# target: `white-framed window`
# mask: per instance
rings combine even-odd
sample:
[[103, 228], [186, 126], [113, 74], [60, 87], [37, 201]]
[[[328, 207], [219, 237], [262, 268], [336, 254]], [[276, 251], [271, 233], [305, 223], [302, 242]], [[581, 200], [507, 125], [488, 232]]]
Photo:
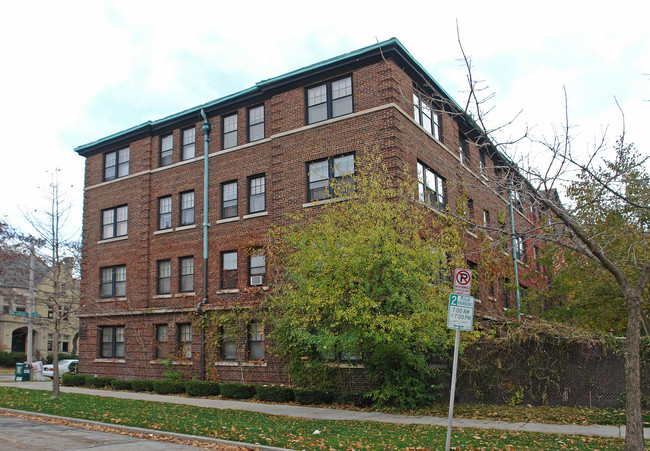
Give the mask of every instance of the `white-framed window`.
[[171, 290], [171, 260], [159, 260], [157, 263], [157, 294], [160, 295], [170, 294]]
[[100, 293], [102, 298], [115, 297], [122, 297], [126, 295], [126, 265], [116, 265], [118, 266], [113, 266], [101, 268], [101, 286]]
[[221, 282], [222, 289], [237, 288], [238, 278], [237, 251], [228, 251], [222, 253], [222, 257], [221, 261], [222, 265]]
[[194, 158], [196, 154], [195, 147], [195, 138], [196, 133], [194, 127], [182, 130], [182, 143], [181, 160], [186, 160]]
[[100, 357], [105, 358], [123, 358], [125, 355], [125, 326], [105, 326], [100, 328], [101, 329], [100, 352]]
[[124, 205], [123, 206], [115, 207], [103, 210], [102, 211], [102, 239], [108, 239], [127, 235], [128, 229], [128, 206]]
[[249, 142], [253, 142], [265, 138], [264, 128], [265, 124], [264, 113], [264, 104], [256, 107], [250, 108], [248, 111], [248, 138]]
[[307, 101], [307, 123], [311, 124], [348, 114], [353, 112], [353, 100], [352, 77], [348, 76], [346, 77], [332, 81], [307, 89], [306, 93]]
[[249, 324], [248, 331], [248, 360], [262, 360], [265, 358], [264, 339], [264, 325], [260, 322], [254, 322]]
[[420, 125], [438, 141], [442, 141], [441, 136], [441, 112], [434, 108], [429, 100], [421, 93], [415, 90], [413, 94], [414, 116], [415, 121]]
[[194, 191], [188, 191], [180, 194], [180, 225], [182, 226], [194, 224], [195, 220], [194, 211]]
[[444, 208], [446, 204], [446, 180], [430, 168], [418, 161], [417, 164], [418, 186], [418, 194], [420, 201], [424, 202], [425, 204], [440, 208]]
[[178, 338], [178, 348], [180, 353], [182, 357], [188, 360], [192, 358], [192, 352], [191, 348], [192, 342], [192, 331], [191, 324], [187, 323], [177, 324]]
[[222, 360], [227, 361], [235, 361], [237, 357], [237, 328], [232, 325], [221, 326], [221, 356]]
[[261, 249], [256, 249], [251, 252], [249, 259], [249, 285], [254, 286], [264, 285], [265, 281], [266, 271], [266, 262], [265, 255]]
[[237, 216], [237, 181], [230, 181], [222, 184], [222, 217], [223, 219]]
[[125, 176], [129, 174], [129, 162], [130, 152], [128, 147], [126, 148], [104, 154], [104, 180], [106, 181]]
[[[354, 154], [346, 154], [308, 163], [307, 167], [308, 177], [308, 201], [316, 201], [332, 197], [338, 194], [345, 193], [354, 189], [354, 183], [353, 178], [355, 170]], [[339, 189], [336, 193], [330, 181], [334, 180]]]
[[459, 157], [462, 164], [468, 165], [470, 161], [470, 153], [469, 144], [464, 134], [459, 131]]
[[172, 196], [165, 196], [160, 198], [159, 197], [158, 214], [159, 219], [158, 224], [158, 229], [161, 230], [168, 229], [172, 227]]
[[266, 207], [265, 202], [265, 191], [266, 193], [265, 174], [250, 177], [248, 180], [248, 190], [249, 194], [248, 211], [249, 213], [253, 213], [265, 211]]
[[179, 259], [179, 269], [180, 277], [179, 286], [181, 292], [190, 292], [194, 291], [194, 259], [191, 255], [190, 257], [183, 257]]
[[156, 336], [156, 342], [154, 352], [156, 358], [162, 359], [168, 357], [168, 324], [159, 324], [155, 326]]
[[173, 134], [169, 134], [162, 137], [160, 141], [160, 161], [159, 165], [162, 166], [170, 165], [172, 162], [173, 140]]
[[224, 149], [226, 149], [237, 146], [237, 113], [231, 115], [223, 117], [222, 147]]

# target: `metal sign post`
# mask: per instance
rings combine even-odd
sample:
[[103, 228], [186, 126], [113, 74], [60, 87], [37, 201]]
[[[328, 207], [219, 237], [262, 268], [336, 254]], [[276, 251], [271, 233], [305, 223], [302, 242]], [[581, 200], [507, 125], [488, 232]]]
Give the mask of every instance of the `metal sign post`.
[[461, 330], [471, 331], [473, 326], [474, 304], [474, 298], [470, 296], [472, 275], [471, 270], [465, 269], [457, 269], [454, 274], [454, 293], [450, 294], [448, 310], [447, 327], [450, 329], [455, 329], [455, 339], [452, 378], [449, 407], [447, 435], [446, 440], [446, 451], [450, 450], [454, 403], [457, 373], [460, 333]]

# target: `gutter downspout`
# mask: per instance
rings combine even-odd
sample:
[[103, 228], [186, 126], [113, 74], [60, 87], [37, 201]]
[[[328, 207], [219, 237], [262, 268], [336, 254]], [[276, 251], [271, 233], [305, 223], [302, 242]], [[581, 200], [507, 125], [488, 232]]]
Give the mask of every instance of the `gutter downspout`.
[[[201, 126], [204, 137], [204, 182], [203, 205], [203, 297], [201, 302], [197, 304], [197, 314], [204, 315], [203, 307], [208, 301], [208, 229], [210, 225], [208, 221], [208, 208], [209, 204], [208, 200], [209, 192], [208, 178], [209, 172], [209, 144], [210, 140], [209, 135], [211, 127], [205, 112], [202, 108], [200, 113], [204, 121]], [[200, 344], [201, 348], [200, 363], [200, 381], [206, 381], [205, 366], [205, 334], [204, 325], [201, 323], [201, 331]]]
[[517, 244], [515, 226], [514, 219], [514, 215], [513, 204], [514, 194], [512, 186], [512, 180], [510, 180], [509, 193], [509, 207], [511, 227], [512, 241], [512, 251], [514, 270], [514, 274], [516, 290], [517, 313], [517, 317], [518, 321], [521, 320], [520, 299], [520, 294], [518, 274], [517, 251]]

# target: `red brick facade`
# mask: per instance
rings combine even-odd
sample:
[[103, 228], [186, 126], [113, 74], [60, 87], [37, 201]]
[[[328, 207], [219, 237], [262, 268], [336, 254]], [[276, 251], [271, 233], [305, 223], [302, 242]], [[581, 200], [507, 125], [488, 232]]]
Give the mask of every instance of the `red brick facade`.
[[[441, 138], [436, 140], [414, 121], [413, 88], [436, 84], [433, 80], [420, 78], [423, 72], [395, 39], [325, 63], [258, 84], [255, 88], [203, 106], [209, 118], [209, 213], [207, 291], [203, 288], [203, 188], [204, 148], [200, 107], [168, 118], [141, 126], [75, 149], [86, 158], [82, 275], [82, 320], [80, 372], [125, 378], [160, 378], [167, 369], [157, 352], [156, 326], [167, 325], [167, 348], [179, 349], [179, 325], [191, 323], [191, 356], [176, 356], [173, 368], [197, 379], [201, 373], [201, 331], [196, 307], [207, 294], [206, 312], [227, 311], [239, 306], [254, 306], [266, 290], [261, 286], [249, 286], [249, 250], [262, 246], [263, 235], [273, 225], [287, 221], [285, 214], [308, 208], [308, 162], [349, 153], [380, 152], [395, 173], [407, 165], [414, 177], [418, 160], [447, 180], [447, 205], [454, 209], [463, 192], [473, 199], [475, 221], [482, 223], [483, 209], [488, 210], [493, 226], [507, 210], [507, 201], [489, 186], [497, 161], [491, 158], [481, 172], [478, 146], [469, 144], [469, 164], [461, 164], [459, 156], [459, 127], [467, 134], [467, 121], [461, 122], [452, 102], [447, 104], [441, 115]], [[236, 360], [224, 360], [220, 342], [212, 337], [206, 338], [205, 377], [216, 380], [261, 383], [290, 382], [280, 363], [267, 349], [263, 359], [250, 360], [245, 320], [234, 345]], [[307, 88], [351, 76], [353, 112], [307, 125]], [[102, 211], [128, 206], [127, 234], [106, 239], [103, 231], [108, 222]], [[128, 175], [104, 181], [107, 154], [129, 148]], [[249, 177], [263, 175], [265, 183], [265, 210], [249, 214]], [[253, 142], [248, 141], [248, 108], [264, 105], [264, 138]], [[223, 288], [222, 253], [237, 251], [236, 288]], [[222, 212], [224, 183], [237, 181], [236, 216], [223, 219]], [[223, 150], [224, 117], [237, 113], [237, 146]], [[181, 226], [181, 193], [194, 192], [194, 224]], [[181, 258], [193, 257], [193, 291], [181, 292]], [[183, 129], [195, 128], [195, 158], [181, 162]], [[491, 294], [489, 287], [480, 287], [477, 296], [484, 300], [480, 308], [488, 311], [501, 307], [497, 290]], [[171, 196], [171, 228], [160, 230], [160, 198]], [[172, 164], [160, 167], [161, 138], [173, 134]], [[477, 233], [470, 231], [466, 234], [468, 260], [479, 263]], [[159, 262], [169, 261], [169, 289], [158, 295]], [[119, 276], [101, 282], [108, 268], [126, 268], [125, 294], [120, 292]], [[517, 224], [531, 221], [517, 212]], [[254, 310], [248, 310], [247, 321], [255, 321]]]

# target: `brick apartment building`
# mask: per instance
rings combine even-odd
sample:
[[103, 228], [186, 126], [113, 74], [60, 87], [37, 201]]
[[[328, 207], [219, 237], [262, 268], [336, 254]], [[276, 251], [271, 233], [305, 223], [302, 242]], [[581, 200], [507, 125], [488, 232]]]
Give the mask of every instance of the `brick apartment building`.
[[[380, 152], [395, 174], [407, 165], [420, 180], [420, 199], [433, 210], [455, 209], [461, 195], [469, 196], [468, 213], [476, 223], [495, 227], [506, 216], [509, 231], [508, 195], [490, 185], [503, 158], [493, 150], [480, 148], [473, 143], [479, 135], [473, 123], [395, 38], [258, 83], [251, 88], [156, 121], [151, 121], [74, 149], [86, 160], [83, 238], [80, 372], [124, 378], [160, 378], [167, 369], [164, 358], [173, 355], [176, 365], [191, 376], [258, 383], [287, 381], [281, 365], [265, 348], [264, 328], [252, 318], [243, 332], [222, 331], [217, 352], [206, 357], [203, 346], [207, 340], [197, 323], [197, 311], [227, 310], [259, 301], [270, 285], [262, 247], [263, 234], [273, 225], [287, 221], [286, 214], [327, 202], [329, 180], [353, 173], [355, 160], [364, 152]], [[477, 286], [482, 311], [498, 310], [513, 302], [503, 285]], [[479, 231], [467, 228], [468, 265], [477, 265]], [[523, 261], [534, 249], [520, 238], [516, 239], [520, 271], [527, 271]], [[515, 223], [521, 228], [531, 224], [531, 211], [517, 204]], [[209, 228], [203, 222], [205, 204]]]

